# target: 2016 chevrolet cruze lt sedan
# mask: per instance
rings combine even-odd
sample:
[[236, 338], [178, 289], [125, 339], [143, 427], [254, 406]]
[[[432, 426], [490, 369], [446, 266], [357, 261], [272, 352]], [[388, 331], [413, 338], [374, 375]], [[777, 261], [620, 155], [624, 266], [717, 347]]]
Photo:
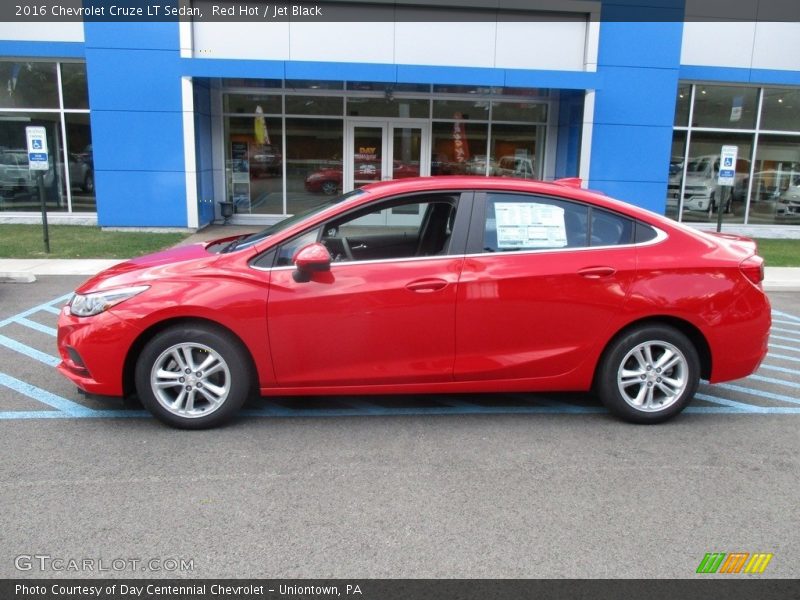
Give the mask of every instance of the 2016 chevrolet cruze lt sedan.
[[612, 413], [631, 422], [656, 423], [676, 415], [691, 401], [701, 377], [714, 383], [748, 376], [766, 355], [771, 308], [762, 289], [763, 261], [747, 238], [701, 233], [660, 216], [576, 186], [576, 181], [550, 183], [476, 177], [433, 177], [372, 184], [252, 235], [181, 247], [121, 263], [84, 283], [61, 312], [58, 329], [59, 371], [89, 393], [118, 396], [136, 393], [151, 413], [170, 425], [186, 428], [210, 427], [230, 418], [250, 395], [369, 394], [594, 390]]

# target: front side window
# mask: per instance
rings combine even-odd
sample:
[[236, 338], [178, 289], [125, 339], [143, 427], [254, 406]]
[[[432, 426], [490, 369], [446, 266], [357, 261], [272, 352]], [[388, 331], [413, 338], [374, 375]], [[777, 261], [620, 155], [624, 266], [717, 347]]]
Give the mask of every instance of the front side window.
[[395, 200], [370, 209], [361, 210], [328, 222], [321, 227], [298, 236], [280, 247], [276, 266], [289, 266], [295, 251], [318, 240], [328, 248], [333, 262], [398, 259], [448, 254], [458, 199], [453, 195], [445, 194], [432, 196], [410, 198], [399, 201]]

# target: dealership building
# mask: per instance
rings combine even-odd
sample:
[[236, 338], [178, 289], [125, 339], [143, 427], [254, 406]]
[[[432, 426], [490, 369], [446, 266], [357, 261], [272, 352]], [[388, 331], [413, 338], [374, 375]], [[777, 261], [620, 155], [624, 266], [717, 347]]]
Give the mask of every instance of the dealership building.
[[[228, 223], [269, 224], [372, 181], [412, 176], [473, 174], [542, 179], [580, 177], [588, 187], [688, 223], [716, 222], [720, 212], [727, 231], [800, 237], [800, 23], [787, 19], [785, 2], [769, 0], [735, 3], [670, 0], [564, 1], [550, 4], [558, 13], [524, 0], [485, 0], [425, 3], [424, 7], [400, 1], [362, 3], [318, 2], [322, 9], [350, 20], [212, 15], [214, 2], [180, 2], [201, 18], [157, 22], [32, 20], [0, 23], [0, 222], [36, 222], [40, 205], [36, 180], [27, 169], [26, 126], [45, 126], [51, 165], [44, 177], [49, 221], [128, 228], [201, 228], [232, 213]], [[268, 4], [248, 2], [262, 12]]]

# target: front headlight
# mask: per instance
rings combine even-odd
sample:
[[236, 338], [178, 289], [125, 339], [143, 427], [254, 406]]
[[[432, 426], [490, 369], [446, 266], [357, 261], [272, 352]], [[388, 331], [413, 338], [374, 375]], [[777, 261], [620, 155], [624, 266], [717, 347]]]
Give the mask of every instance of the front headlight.
[[148, 289], [150, 286], [145, 285], [131, 287], [114, 289], [90, 293], [84, 295], [75, 293], [69, 304], [71, 314], [80, 317], [85, 317], [97, 315], [122, 302]]

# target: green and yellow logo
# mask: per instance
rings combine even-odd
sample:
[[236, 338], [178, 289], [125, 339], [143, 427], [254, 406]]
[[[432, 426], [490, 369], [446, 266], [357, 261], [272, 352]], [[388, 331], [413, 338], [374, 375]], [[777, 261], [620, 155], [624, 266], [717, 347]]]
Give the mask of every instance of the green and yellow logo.
[[773, 557], [773, 553], [755, 553], [737, 552], [735, 553], [706, 553], [696, 571], [697, 573], [706, 574], [720, 573], [721, 574], [736, 574], [743, 573], [750, 574], [763, 573], [769, 563]]

